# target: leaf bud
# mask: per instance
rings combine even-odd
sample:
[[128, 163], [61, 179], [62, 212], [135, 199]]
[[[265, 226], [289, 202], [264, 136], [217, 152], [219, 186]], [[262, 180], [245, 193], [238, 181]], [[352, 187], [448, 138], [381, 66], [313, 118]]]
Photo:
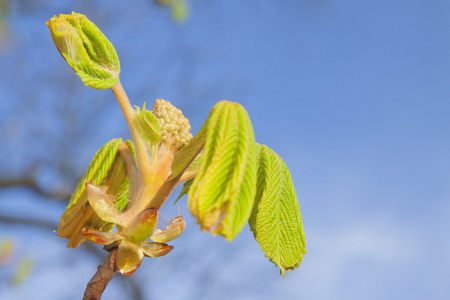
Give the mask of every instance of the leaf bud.
[[72, 12], [72, 15], [67, 15], [61, 14], [50, 19], [46, 24], [49, 28], [53, 40], [55, 45], [62, 56], [80, 77], [85, 85], [99, 89], [105, 89], [110, 88], [118, 82], [120, 70], [120, 65], [118, 56], [113, 46], [101, 31], [90, 21], [84, 15]]

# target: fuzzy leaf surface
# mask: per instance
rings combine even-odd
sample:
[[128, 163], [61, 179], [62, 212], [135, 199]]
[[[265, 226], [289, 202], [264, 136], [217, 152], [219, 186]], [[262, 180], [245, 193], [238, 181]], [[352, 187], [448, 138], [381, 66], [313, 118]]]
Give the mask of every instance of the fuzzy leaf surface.
[[120, 70], [120, 63], [116, 51], [112, 45], [102, 32], [98, 29], [96, 25], [87, 19], [85, 15], [74, 13], [70, 15], [63, 15], [55, 16], [46, 23], [49, 28], [54, 43], [60, 53], [67, 62], [82, 80], [85, 85], [99, 89], [106, 89], [111, 87], [118, 82]]
[[103, 181], [102, 185], [107, 186], [110, 194], [114, 196], [114, 202], [115, 208], [118, 212], [122, 210], [127, 204], [129, 199], [130, 187], [128, 167], [125, 159], [120, 151], [121, 147], [126, 147], [132, 154], [134, 150], [134, 146], [131, 141], [127, 140], [127, 141], [120, 143], [118, 150], [120, 155], [116, 155], [115, 161], [111, 170], [104, 181]]
[[250, 216], [253, 205], [256, 188], [256, 155], [253, 129], [247, 113], [240, 104], [222, 100], [213, 107], [204, 125], [205, 135], [205, 144], [197, 173], [188, 192], [189, 197], [188, 205], [191, 212], [203, 229], [215, 234], [220, 234], [230, 241], [240, 232]]
[[80, 181], [71, 198], [69, 202], [68, 209], [81, 199], [81, 196], [86, 193], [86, 184], [88, 181], [95, 185], [101, 185], [103, 181], [109, 174], [112, 170], [115, 162], [118, 151], [119, 146], [122, 141], [121, 139], [114, 139], [102, 146], [97, 152], [91, 162], [84, 175]]
[[147, 110], [144, 103], [142, 110], [136, 107], [136, 120], [139, 130], [140, 134], [144, 140], [152, 146], [154, 146], [161, 141], [161, 128], [157, 118], [156, 118], [152, 112]]
[[249, 224], [254, 236], [261, 248], [265, 253], [266, 257], [280, 268], [281, 273], [284, 277], [284, 271], [293, 269], [299, 266], [306, 251], [305, 239], [299, 206], [290, 173], [283, 160], [272, 150], [264, 145], [257, 145], [258, 174], [257, 183], [257, 190], [253, 209]]
[[171, 174], [169, 180], [173, 179], [178, 176], [183, 175], [181, 174], [189, 168], [189, 167], [195, 160], [203, 148], [205, 141], [205, 135], [203, 130], [201, 130], [188, 144], [180, 149], [176, 154], [172, 163], [171, 168]]
[[[123, 161], [120, 157], [118, 150], [119, 146], [122, 142], [121, 139], [115, 139], [107, 143], [98, 150], [74, 192], [66, 209], [62, 216], [58, 228], [58, 236], [70, 239], [67, 246], [75, 248], [85, 240], [81, 233], [82, 228], [88, 226], [104, 231], [111, 231], [114, 225], [103, 221], [97, 216], [87, 200], [86, 183], [89, 182], [98, 186], [105, 185], [110, 187], [110, 192], [112, 195], [119, 196], [120, 202], [117, 198], [115, 203], [116, 209], [123, 207], [128, 200], [126, 187], [127, 185], [126, 169]], [[113, 185], [111, 181], [115, 181]]]

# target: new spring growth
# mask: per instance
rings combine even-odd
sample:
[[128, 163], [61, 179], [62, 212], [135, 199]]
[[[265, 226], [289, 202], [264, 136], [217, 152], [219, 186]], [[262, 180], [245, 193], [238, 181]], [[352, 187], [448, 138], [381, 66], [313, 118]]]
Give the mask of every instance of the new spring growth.
[[[83, 228], [82, 233], [84, 237], [93, 242], [101, 244], [114, 244], [118, 249], [116, 267], [121, 274], [128, 275], [133, 274], [141, 263], [144, 256], [158, 257], [166, 254], [174, 247], [164, 244], [180, 236], [186, 226], [182, 217], [175, 218], [164, 231], [156, 229], [158, 209], [158, 205], [152, 205], [151, 201], [156, 199], [160, 203], [166, 199], [171, 190], [179, 181], [174, 182], [167, 192], [161, 196], [161, 190], [165, 192], [164, 185], [171, 172], [171, 165], [178, 150], [191, 140], [192, 136], [189, 132], [190, 128], [189, 121], [183, 116], [182, 112], [167, 101], [160, 99], [155, 102], [154, 113], [145, 109], [145, 104], [141, 111], [138, 107], [133, 114], [135, 122], [129, 127], [138, 126], [139, 135], [145, 142], [145, 150], [148, 156], [148, 160], [138, 161], [138, 166], [144, 163], [149, 163], [151, 167], [145, 178], [129, 174], [135, 172], [134, 161], [128, 147], [122, 150], [122, 156], [126, 162], [131, 185], [136, 187], [130, 190], [130, 199], [127, 206], [121, 211], [117, 211], [112, 196], [107, 194], [107, 189], [90, 183], [86, 183], [86, 192], [88, 201], [97, 216], [105, 222], [116, 224], [117, 232], [112, 233], [103, 231], [90, 227]], [[149, 238], [155, 242], [146, 243]], [[132, 179], [139, 181], [133, 184]]]
[[120, 63], [116, 52], [113, 46], [98, 28], [83, 15], [72, 12], [72, 15], [63, 15], [55, 16], [46, 23], [49, 28], [53, 40], [58, 50], [62, 56], [80, 77], [85, 85], [99, 89], [105, 89], [110, 88], [118, 82], [118, 76], [120, 72]]
[[130, 122], [130, 128], [136, 128], [140, 138], [144, 141], [141, 152], [145, 152], [145, 156], [138, 158], [138, 164], [139, 168], [144, 167], [147, 171], [139, 177], [138, 190], [135, 198], [130, 201], [124, 214], [125, 222], [127, 222], [133, 218], [141, 211], [149, 207], [154, 207], [159, 209], [167, 198], [174, 187], [183, 180], [169, 180], [169, 178], [174, 172], [173, 163], [176, 156], [180, 149], [192, 140], [192, 134], [189, 132], [190, 126], [188, 119], [184, 117], [181, 111], [167, 101], [158, 98], [153, 107], [153, 112], [148, 110], [144, 107], [135, 109]]
[[[88, 201], [95, 212], [103, 221], [116, 224], [118, 229], [117, 232], [104, 232], [91, 227], [83, 227], [82, 232], [83, 236], [92, 242], [103, 245], [113, 244], [118, 248], [118, 252], [116, 262], [116, 267], [119, 272], [124, 275], [130, 275], [134, 273], [140, 265], [144, 256], [153, 257], [158, 257], [166, 254], [171, 251], [174, 247], [165, 244], [181, 235], [184, 229], [184, 220], [178, 216], [173, 223], [177, 225], [182, 224], [176, 228], [181, 230], [171, 229], [170, 223], [165, 231], [158, 230], [156, 241], [152, 238], [158, 222], [158, 210], [154, 208], [150, 208], [146, 209], [136, 216], [131, 223], [126, 226], [121, 218], [121, 213], [116, 210], [110, 196], [105, 193], [104, 189], [91, 184], [87, 182], [86, 187]], [[149, 238], [155, 242], [146, 242]]]
[[188, 196], [188, 205], [191, 212], [203, 229], [215, 234], [220, 234], [230, 241], [239, 233], [248, 221], [253, 206], [256, 189], [256, 162], [255, 141], [251, 122], [246, 111], [240, 104], [228, 101], [220, 101], [212, 109], [204, 126], [206, 139], [198, 172], [189, 189]]
[[161, 136], [164, 143], [176, 149], [178, 149], [186, 144], [193, 138], [192, 134], [190, 132], [190, 127], [189, 120], [185, 118], [181, 110], [172, 105], [171, 103], [162, 99], [157, 99], [153, 107], [153, 113], [158, 120], [161, 127]]
[[[76, 247], [85, 239], [100, 244], [117, 248], [116, 268], [121, 273], [127, 275], [134, 273], [141, 263], [144, 256], [157, 257], [167, 254], [173, 247], [165, 244], [180, 236], [186, 226], [181, 216], [174, 218], [164, 230], [156, 229], [158, 211], [178, 184], [185, 182], [181, 195], [187, 194], [189, 210], [203, 230], [220, 235], [231, 241], [243, 228], [247, 222], [261, 248], [269, 259], [279, 267], [282, 273], [298, 267], [306, 251], [305, 240], [297, 198], [289, 171], [281, 158], [267, 146], [256, 144], [252, 125], [246, 110], [237, 102], [221, 101], [214, 106], [200, 131], [192, 138], [189, 122], [180, 111], [169, 102], [157, 99], [151, 112], [144, 107], [133, 109], [119, 79], [120, 66], [117, 54], [112, 45], [96, 26], [81, 14], [55, 16], [47, 22], [54, 42], [59, 52], [80, 77], [85, 85], [96, 88], [111, 88], [116, 97], [129, 127], [133, 142], [118, 139], [108, 142], [98, 151], [72, 196], [58, 226], [58, 236], [70, 239], [68, 247]], [[115, 225], [117, 232], [111, 232]]]
[[189, 121], [178, 108], [174, 106], [169, 102], [162, 99], [157, 99], [153, 106], [153, 111], [147, 111], [144, 103], [142, 110], [136, 106], [135, 116], [141, 137], [146, 141], [146, 146], [149, 156], [151, 164], [155, 165], [157, 160], [161, 160], [162, 157], [169, 156], [173, 157], [177, 150], [188, 143], [192, 138]]

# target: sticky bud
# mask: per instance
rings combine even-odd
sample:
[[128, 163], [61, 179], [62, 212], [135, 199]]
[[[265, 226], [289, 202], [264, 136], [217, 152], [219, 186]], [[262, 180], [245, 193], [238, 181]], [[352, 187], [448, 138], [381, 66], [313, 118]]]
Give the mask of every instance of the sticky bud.
[[126, 240], [122, 240], [118, 248], [118, 252], [116, 260], [116, 267], [119, 273], [123, 275], [132, 275], [137, 270], [140, 265], [142, 261], [144, 256], [142, 248], [138, 245], [134, 243], [130, 242]]
[[141, 212], [130, 224], [123, 233], [124, 237], [125, 236], [131, 241], [138, 243], [142, 242], [149, 238], [152, 234], [157, 224], [158, 216], [158, 210], [154, 208], [150, 208]]

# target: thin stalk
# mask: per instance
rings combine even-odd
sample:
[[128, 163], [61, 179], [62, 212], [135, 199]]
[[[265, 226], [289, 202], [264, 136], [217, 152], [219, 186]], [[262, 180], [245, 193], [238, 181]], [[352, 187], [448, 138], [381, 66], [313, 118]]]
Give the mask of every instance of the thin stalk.
[[118, 101], [129, 127], [132, 138], [135, 146], [136, 152], [136, 156], [138, 163], [139, 175], [141, 181], [145, 180], [146, 174], [150, 174], [150, 163], [147, 154], [146, 146], [144, 141], [140, 135], [135, 121], [135, 113], [126, 94], [120, 81], [120, 80], [111, 88]]

